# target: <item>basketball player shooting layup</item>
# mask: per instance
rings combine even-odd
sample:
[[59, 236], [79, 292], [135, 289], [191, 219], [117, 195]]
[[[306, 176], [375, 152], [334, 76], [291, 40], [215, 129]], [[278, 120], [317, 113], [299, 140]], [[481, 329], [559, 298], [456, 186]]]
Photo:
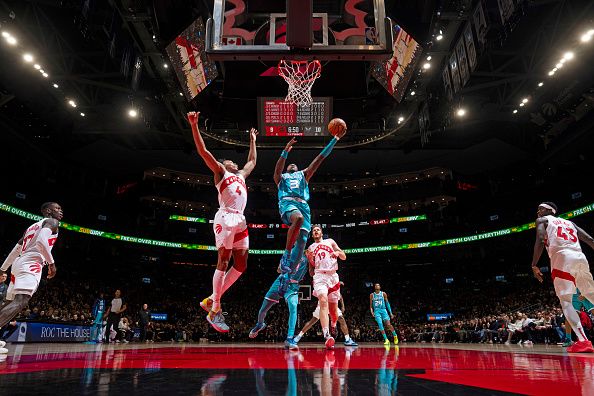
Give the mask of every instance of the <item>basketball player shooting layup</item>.
[[[337, 142], [346, 132], [346, 124], [341, 120], [341, 127], [332, 139], [322, 151], [310, 164], [305, 170], [299, 171], [297, 165], [293, 163], [287, 166], [286, 173], [282, 172], [285, 166], [285, 162], [293, 146], [297, 141], [293, 138], [287, 144], [276, 164], [274, 172], [274, 180], [278, 188], [279, 211], [283, 222], [290, 226], [287, 236], [286, 248], [281, 260], [281, 271], [285, 275], [292, 271], [303, 255], [307, 239], [311, 226], [311, 215], [308, 203], [309, 193], [308, 183], [324, 160], [330, 153]], [[286, 276], [281, 283], [281, 289], [286, 289]]]
[[62, 208], [59, 204], [52, 202], [42, 204], [41, 211], [44, 218], [30, 226], [12, 250], [0, 268], [0, 272], [5, 272], [12, 265], [11, 276], [11, 282], [7, 294], [7, 300], [13, 300], [0, 310], [0, 328], [4, 327], [12, 319], [25, 308], [38, 287], [41, 279], [43, 267], [48, 266], [47, 278], [52, 279], [56, 273], [56, 267], [51, 251], [57, 239], [59, 223], [63, 216]]
[[398, 345], [398, 338], [395, 330], [390, 320], [394, 318], [388, 298], [386, 293], [381, 291], [381, 287], [379, 283], [374, 283], [374, 292], [370, 294], [370, 309], [372, 316], [374, 316], [384, 340], [384, 345], [390, 345], [390, 342], [387, 337], [384, 328], [384, 322], [390, 331], [391, 331], [395, 345]]
[[[199, 112], [190, 112], [187, 116], [192, 129], [193, 137], [199, 154], [214, 175], [215, 186], [218, 190], [220, 207], [215, 216], [213, 225], [218, 253], [217, 267], [213, 276], [213, 290], [212, 295], [204, 299], [199, 305], [208, 312], [206, 319], [214, 329], [220, 332], [228, 332], [229, 328], [226, 324], [222, 314], [220, 300], [222, 296], [228, 289], [246, 270], [249, 245], [249, 240], [246, 220], [243, 213], [247, 202], [247, 191], [245, 180], [255, 168], [257, 157], [256, 144], [257, 130], [252, 128], [250, 132], [250, 148], [247, 162], [240, 171], [237, 164], [230, 160], [217, 161], [211, 153], [206, 148], [198, 127]], [[226, 273], [231, 256], [233, 256], [234, 266]]]
[[556, 294], [560, 301], [563, 312], [579, 340], [567, 349], [568, 352], [584, 352], [593, 353], [594, 349], [591, 343], [586, 337], [579, 317], [572, 304], [572, 299], [577, 287], [586, 299], [594, 304], [594, 281], [589, 269], [589, 264], [581, 249], [580, 240], [594, 249], [594, 240], [590, 235], [570, 221], [555, 217], [557, 206], [551, 202], [545, 202], [538, 205], [536, 225], [537, 234], [534, 249], [532, 264], [532, 270], [535, 277], [538, 281], [543, 282], [543, 275], [537, 265], [545, 246], [547, 250], [551, 264], [551, 274]]

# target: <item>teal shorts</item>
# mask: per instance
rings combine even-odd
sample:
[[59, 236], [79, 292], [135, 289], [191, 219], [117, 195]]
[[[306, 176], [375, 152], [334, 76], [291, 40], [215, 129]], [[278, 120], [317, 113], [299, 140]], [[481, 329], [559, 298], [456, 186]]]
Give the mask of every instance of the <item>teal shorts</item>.
[[579, 299], [580, 293], [578, 292], [573, 295], [572, 300], [572, 304], [575, 310], [577, 311], [581, 311], [582, 306], [586, 312], [588, 312], [593, 309], [594, 309], [594, 304], [592, 304], [589, 300], [585, 298], [582, 300]]
[[279, 292], [280, 280], [281, 276], [279, 276], [273, 283], [266, 294], [265, 299], [278, 303], [281, 298], [285, 298], [286, 301], [290, 296], [299, 292], [299, 287], [300, 287], [299, 283], [292, 283], [294, 282], [289, 283], [287, 290], [282, 297]]
[[291, 225], [290, 217], [293, 211], [299, 211], [304, 218], [304, 221], [301, 227], [304, 230], [309, 233], [311, 230], [311, 212], [308, 203], [285, 199], [279, 200], [279, 210], [283, 223], [287, 225]]

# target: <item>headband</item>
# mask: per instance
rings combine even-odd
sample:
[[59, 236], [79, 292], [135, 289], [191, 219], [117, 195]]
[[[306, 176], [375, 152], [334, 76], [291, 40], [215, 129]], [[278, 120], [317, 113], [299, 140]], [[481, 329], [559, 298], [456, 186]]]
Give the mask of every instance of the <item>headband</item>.
[[538, 206], [543, 207], [552, 211], [554, 215], [555, 213], [556, 215], [556, 210], [551, 206], [547, 204], [543, 203], [542, 203]]

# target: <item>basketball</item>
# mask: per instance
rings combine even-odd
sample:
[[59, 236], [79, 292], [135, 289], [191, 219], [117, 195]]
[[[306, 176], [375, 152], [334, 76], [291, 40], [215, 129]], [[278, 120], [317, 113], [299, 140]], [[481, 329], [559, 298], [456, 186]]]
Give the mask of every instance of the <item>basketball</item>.
[[336, 137], [341, 137], [345, 132], [347, 128], [345, 121], [339, 118], [334, 118], [329, 122], [328, 126], [328, 130], [330, 134]]

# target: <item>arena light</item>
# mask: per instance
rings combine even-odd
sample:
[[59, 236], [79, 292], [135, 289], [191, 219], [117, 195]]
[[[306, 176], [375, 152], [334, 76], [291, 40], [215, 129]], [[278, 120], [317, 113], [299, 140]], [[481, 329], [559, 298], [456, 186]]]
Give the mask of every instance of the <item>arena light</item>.
[[34, 64], [34, 66], [33, 66], [36, 70], [40, 70], [41, 68], [42, 67], [38, 64]]
[[517, 108], [516, 110], [515, 108], [512, 113], [515, 114], [518, 112]]
[[555, 66], [557, 69], [561, 69], [564, 65], [564, 64], [560, 62], [561, 63], [557, 63]]
[[129, 109], [128, 112], [129, 117], [134, 118], [136, 118], [138, 114], [137, 110], [135, 109]]
[[57, 89], [58, 87], [59, 89], [59, 85], [57, 83], [53, 83], [53, 87]]
[[167, 69], [168, 68], [168, 64], [166, 63], [164, 63], [163, 66], [163, 68]]
[[563, 55], [563, 59], [568, 60], [572, 60], [574, 57], [575, 56], [573, 52], [569, 51], [567, 52]]
[[429, 56], [427, 56], [426, 60], [429, 61], [431, 61], [432, 57], [430, 54]]
[[539, 82], [538, 85], [538, 87], [541, 87], [545, 84], [543, 82]]
[[429, 62], [427, 62], [423, 65], [423, 69], [427, 70], [430, 69], [431, 65]]
[[460, 117], [464, 117], [466, 114], [466, 110], [463, 108], [459, 108], [456, 112], [457, 116]]
[[32, 62], [34, 59], [34, 58], [31, 54], [27, 53], [26, 52], [23, 56], [24, 61], [28, 63]]
[[415, 96], [416, 92], [414, 90], [410, 92], [411, 97], [412, 96]]
[[398, 124], [402, 123], [404, 121], [404, 117], [402, 116], [401, 115], [398, 119]]
[[2, 37], [6, 39], [7, 38], [11, 36], [10, 33], [9, 33], [6, 31], [2, 31], [1, 36], [2, 34]]
[[85, 117], [86, 116], [84, 112], [81, 112], [80, 115], [81, 117]]
[[549, 77], [550, 76], [553, 76], [555, 73], [556, 72], [552, 70], [548, 72]]
[[8, 44], [13, 46], [17, 44], [17, 40], [13, 36], [9, 36], [5, 38]]
[[522, 101], [522, 103], [527, 103], [528, 102], [528, 98], [523, 98]]
[[76, 102], [73, 100], [68, 100], [68, 103], [71, 107], [76, 108], [77, 106]]
[[581, 36], [581, 41], [584, 42], [588, 42], [592, 39], [592, 35], [591, 35], [587, 33]]
[[525, 103], [520, 103], [519, 105], [520, 107], [524, 107], [525, 105]]
[[44, 70], [40, 68], [40, 69], [37, 70], [42, 74], [46, 72]]
[[443, 39], [443, 35], [441, 34], [440, 34], [436, 36], [436, 40], [439, 41], [441, 41]]
[[49, 77], [48, 73], [43, 73], [43, 75], [42, 73], [43, 77], [48, 78]]
[[179, 95], [183, 97], [183, 93], [181, 92], [179, 92]]

